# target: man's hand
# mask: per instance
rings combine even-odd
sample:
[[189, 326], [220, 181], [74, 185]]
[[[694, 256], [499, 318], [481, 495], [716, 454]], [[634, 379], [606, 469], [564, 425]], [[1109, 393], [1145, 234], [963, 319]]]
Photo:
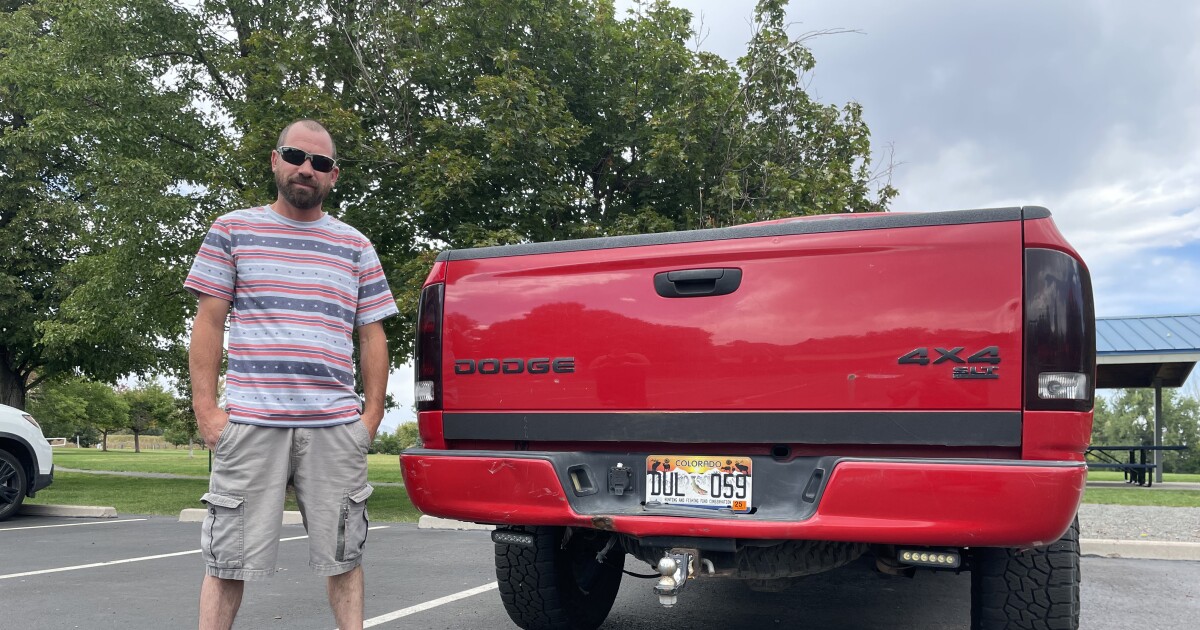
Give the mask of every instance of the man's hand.
[[381, 409], [378, 413], [366, 411], [360, 416], [365, 427], [368, 431], [372, 442], [373, 442], [380, 426], [384, 415]]
[[197, 411], [196, 414], [198, 429], [202, 439], [210, 450], [215, 450], [219, 438], [222, 431], [229, 421], [229, 414], [221, 408], [215, 406], [210, 409], [203, 412]]

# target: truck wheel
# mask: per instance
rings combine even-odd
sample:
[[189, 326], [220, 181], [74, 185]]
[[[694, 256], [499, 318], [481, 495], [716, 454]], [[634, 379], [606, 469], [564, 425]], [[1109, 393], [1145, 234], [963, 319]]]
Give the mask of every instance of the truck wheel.
[[1080, 600], [1080, 555], [1078, 539], [1078, 517], [1059, 541], [1045, 547], [1026, 550], [983, 548], [974, 550], [972, 572], [972, 630], [1030, 629], [1043, 630], [1076, 630], [1079, 626]]
[[593, 630], [603, 623], [613, 604], [621, 581], [625, 553], [618, 543], [609, 552], [603, 565], [596, 563], [596, 555], [607, 543], [611, 534], [585, 529], [573, 529], [568, 537], [566, 527], [523, 527], [514, 529], [535, 535], [533, 546], [496, 543], [495, 548], [495, 563], [501, 598], [510, 617], [518, 626], [526, 630]]
[[28, 490], [28, 481], [24, 467], [16, 457], [4, 450], [0, 450], [0, 521], [4, 521], [17, 513], [21, 506]]

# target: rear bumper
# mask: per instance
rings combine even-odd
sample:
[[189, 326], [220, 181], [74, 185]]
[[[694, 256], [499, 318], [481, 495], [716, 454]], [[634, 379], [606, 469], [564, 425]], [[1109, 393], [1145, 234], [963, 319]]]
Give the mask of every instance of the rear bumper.
[[[829, 472], [811, 506], [793, 518], [764, 518], [769, 509], [752, 515], [655, 513], [640, 504], [640, 483], [619, 506], [610, 501], [591, 513], [579, 508], [590, 505], [566, 487], [563, 462], [584, 454], [524, 452], [473, 452], [413, 449], [400, 456], [409, 497], [421, 512], [440, 517], [494, 524], [579, 526], [610, 530], [634, 536], [682, 536], [761, 539], [799, 539], [918, 545], [1024, 547], [1051, 543], [1063, 535], [1073, 519], [1084, 491], [1086, 468], [1082, 462], [1031, 462], [1004, 460], [947, 460], [828, 458]], [[770, 501], [802, 503], [800, 492], [770, 495]], [[622, 454], [623, 461], [637, 468], [639, 454]]]

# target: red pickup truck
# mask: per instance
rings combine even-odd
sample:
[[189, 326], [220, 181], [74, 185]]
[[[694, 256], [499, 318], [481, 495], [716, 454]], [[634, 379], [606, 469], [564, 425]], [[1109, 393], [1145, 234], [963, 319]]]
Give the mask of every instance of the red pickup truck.
[[665, 606], [685, 599], [688, 580], [726, 576], [764, 589], [854, 562], [893, 576], [920, 570], [970, 571], [972, 583], [971, 628], [1077, 628], [1080, 602], [1077, 510], [1085, 485], [1084, 452], [1091, 432], [1095, 366], [1094, 312], [1089, 272], [1042, 207], [1024, 207], [937, 213], [842, 214], [788, 219], [728, 228], [448, 251], [440, 255], [424, 285], [419, 311], [416, 363], [419, 427], [424, 446], [401, 455], [406, 485], [413, 504], [429, 515], [493, 524], [497, 575], [506, 611], [523, 628], [595, 628], [605, 621], [630, 555], [653, 566], [654, 591]]

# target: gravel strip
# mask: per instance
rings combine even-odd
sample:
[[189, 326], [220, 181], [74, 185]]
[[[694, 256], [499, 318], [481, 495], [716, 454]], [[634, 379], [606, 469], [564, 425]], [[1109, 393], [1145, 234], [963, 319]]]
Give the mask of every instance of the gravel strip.
[[205, 480], [210, 478], [207, 476], [184, 475], [169, 473], [127, 471], [111, 471], [79, 469], [56, 466], [54, 470], [65, 472], [129, 477], [167, 479], [182, 479]]
[[[90, 474], [143, 478], [208, 480], [209, 476], [182, 475], [180, 474], [149, 472], [123, 471], [113, 471], [91, 470], [60, 467], [56, 467], [55, 471]], [[405, 485], [401, 482], [384, 482], [370, 481], [371, 485], [377, 487], [402, 487]]]
[[1093, 504], [1082, 504], [1079, 510], [1080, 538], [1104, 539], [1174, 541], [1200, 543], [1200, 508], [1189, 507], [1135, 506]]

